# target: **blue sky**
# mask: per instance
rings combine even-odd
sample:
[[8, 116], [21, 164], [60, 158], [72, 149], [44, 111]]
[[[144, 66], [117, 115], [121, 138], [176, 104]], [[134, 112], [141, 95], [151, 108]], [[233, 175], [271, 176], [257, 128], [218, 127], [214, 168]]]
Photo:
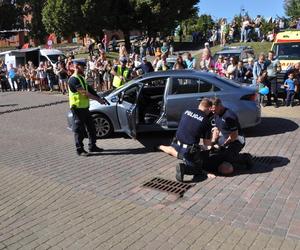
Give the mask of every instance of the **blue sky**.
[[242, 8], [249, 12], [250, 17], [256, 17], [257, 14], [267, 17], [276, 17], [276, 15], [280, 16], [284, 16], [284, 11], [283, 4], [284, 0], [200, 0], [199, 9], [200, 7], [200, 14], [209, 14], [215, 19], [225, 17], [231, 20], [235, 14], [239, 14]]

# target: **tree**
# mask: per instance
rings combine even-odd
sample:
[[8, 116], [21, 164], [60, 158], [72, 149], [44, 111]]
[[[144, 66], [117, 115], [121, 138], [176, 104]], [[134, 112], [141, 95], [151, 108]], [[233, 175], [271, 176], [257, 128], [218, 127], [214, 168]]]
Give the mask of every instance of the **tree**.
[[[20, 29], [24, 27], [24, 24], [22, 20], [23, 17], [22, 6], [23, 1], [0, 1], [0, 14], [1, 12], [0, 19], [0, 29], [1, 31], [5, 30]], [[1, 37], [9, 37], [14, 34], [10, 33], [1, 33]]]
[[199, 0], [184, 0], [186, 1], [178, 0], [135, 0], [135, 10], [142, 25], [141, 26], [151, 34], [152, 33], [161, 32], [165, 34], [169, 34], [174, 31], [176, 27], [180, 24], [180, 22], [188, 18], [197, 17], [197, 5], [199, 2]]
[[[82, 6], [81, 7], [81, 8], [83, 15], [86, 33], [94, 37], [98, 37], [103, 35], [103, 29], [107, 27], [108, 25], [108, 18], [105, 14], [105, 13], [109, 13], [108, 11], [110, 6], [109, 1], [101, 0], [86, 0]], [[98, 14], [101, 13], [101, 15]]]
[[211, 16], [209, 15], [203, 14], [205, 15], [200, 15], [200, 16], [187, 19], [181, 22], [181, 26], [184, 27], [185, 33], [186, 35], [190, 35], [194, 32], [201, 32], [202, 36], [204, 39], [208, 38], [209, 34], [209, 31], [213, 28], [215, 24]]
[[26, 24], [26, 29], [27, 27], [30, 31], [30, 37], [37, 40], [39, 44], [43, 44], [45, 42], [45, 38], [47, 34], [45, 27], [42, 22], [42, 10], [46, 2], [46, 0], [27, 0], [25, 4], [24, 9], [25, 15], [32, 15], [32, 18], [30, 22]]
[[42, 11], [42, 20], [48, 33], [54, 33], [59, 36], [69, 36], [76, 32], [77, 32], [81, 35], [85, 34], [85, 29], [83, 14], [81, 8], [82, 4], [84, 4], [85, 0], [47, 0], [47, 1]]
[[135, 11], [135, 1], [133, 0], [113, 0], [115, 1], [110, 1], [109, 0], [110, 4], [108, 8], [107, 19], [107, 24], [109, 29], [118, 29], [122, 31], [124, 35], [125, 43], [126, 48], [129, 49], [130, 47], [130, 38], [129, 40], [130, 31], [138, 27], [138, 22], [137, 17]]
[[290, 17], [295, 19], [300, 17], [300, 1], [298, 0], [285, 0], [284, 5], [284, 7], [286, 15]]

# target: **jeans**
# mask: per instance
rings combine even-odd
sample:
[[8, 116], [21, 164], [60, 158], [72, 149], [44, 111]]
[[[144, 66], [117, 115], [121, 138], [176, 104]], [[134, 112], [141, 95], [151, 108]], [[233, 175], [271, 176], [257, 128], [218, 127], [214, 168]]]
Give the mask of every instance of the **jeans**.
[[261, 39], [261, 33], [260, 28], [255, 28], [255, 33], [257, 34], [258, 40], [259, 42]]
[[54, 82], [52, 78], [48, 76], [47, 75], [48, 86], [50, 89], [51, 91], [53, 88]]
[[290, 106], [291, 104], [293, 105], [294, 98], [295, 94], [295, 91], [291, 90], [287, 90], [287, 93], [286, 106]]
[[14, 91], [18, 90], [18, 86], [16, 78], [15, 77], [13, 78], [8, 78], [9, 83], [10, 85], [10, 89]]
[[22, 78], [19, 78], [20, 83], [19, 81], [20, 85], [19, 83], [20, 86], [20, 89], [23, 91], [27, 90], [27, 82], [25, 78], [21, 77]]

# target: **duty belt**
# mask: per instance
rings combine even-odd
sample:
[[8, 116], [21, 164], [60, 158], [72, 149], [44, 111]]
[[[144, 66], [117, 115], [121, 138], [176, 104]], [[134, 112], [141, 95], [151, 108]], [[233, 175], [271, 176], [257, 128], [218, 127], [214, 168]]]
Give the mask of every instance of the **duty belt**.
[[176, 144], [183, 148], [187, 148], [188, 146], [192, 146], [187, 144], [182, 143], [178, 140], [177, 139]]

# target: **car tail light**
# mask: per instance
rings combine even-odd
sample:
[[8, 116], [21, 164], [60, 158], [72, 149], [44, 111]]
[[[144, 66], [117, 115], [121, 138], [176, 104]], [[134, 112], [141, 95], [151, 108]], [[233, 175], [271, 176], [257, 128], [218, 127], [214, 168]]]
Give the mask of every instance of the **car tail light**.
[[251, 94], [245, 95], [240, 98], [242, 100], [252, 101], [256, 101], [257, 99], [257, 93], [255, 93]]

